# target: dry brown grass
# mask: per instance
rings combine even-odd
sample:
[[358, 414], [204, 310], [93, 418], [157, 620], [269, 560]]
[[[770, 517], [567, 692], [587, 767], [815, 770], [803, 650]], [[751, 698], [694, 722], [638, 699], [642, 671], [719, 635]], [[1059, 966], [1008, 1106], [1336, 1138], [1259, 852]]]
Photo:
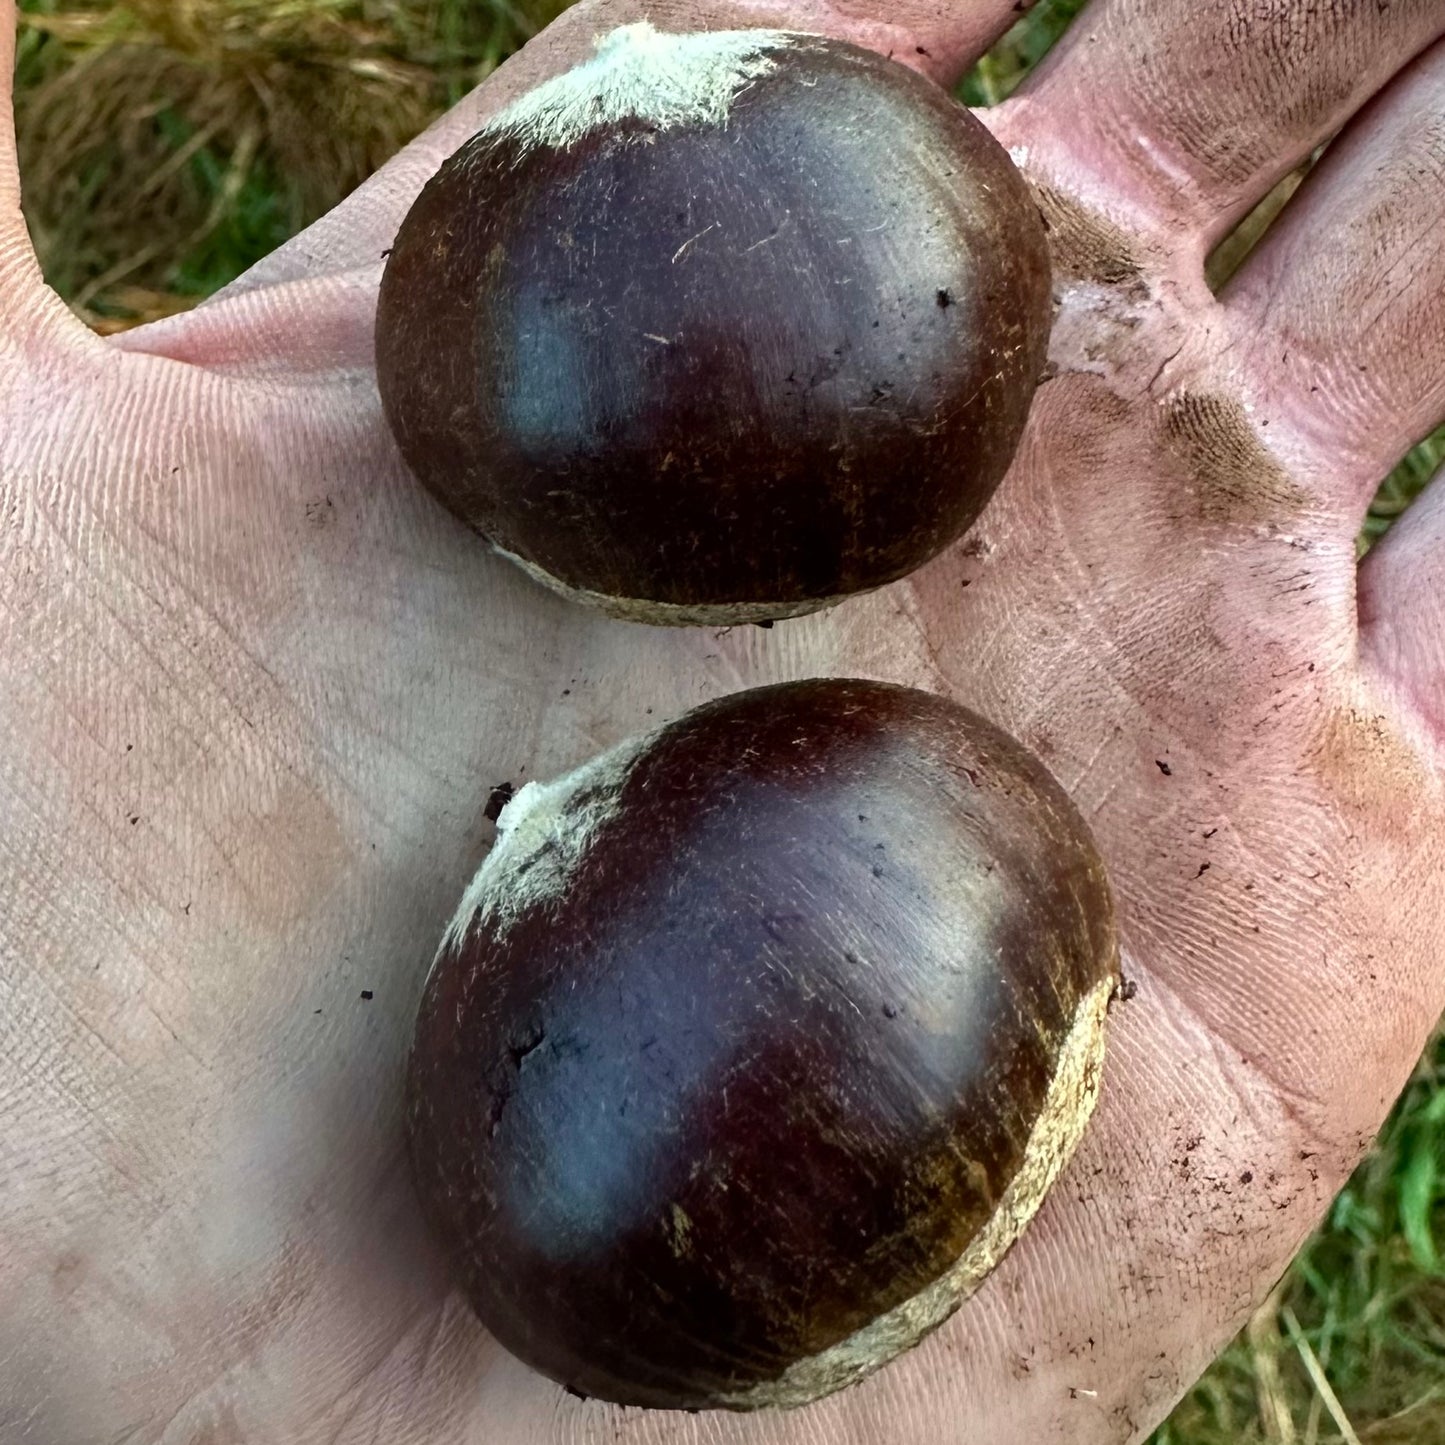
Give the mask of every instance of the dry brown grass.
[[[128, 0], [122, 7], [51, 2], [23, 13], [17, 121], [27, 214], [46, 274], [76, 306], [96, 319], [159, 315], [217, 284], [231, 251], [267, 248], [327, 210], [565, 5], [563, 0], [480, 0], [463, 6], [446, 0]], [[183, 262], [199, 253], [203, 260], [188, 272]]]

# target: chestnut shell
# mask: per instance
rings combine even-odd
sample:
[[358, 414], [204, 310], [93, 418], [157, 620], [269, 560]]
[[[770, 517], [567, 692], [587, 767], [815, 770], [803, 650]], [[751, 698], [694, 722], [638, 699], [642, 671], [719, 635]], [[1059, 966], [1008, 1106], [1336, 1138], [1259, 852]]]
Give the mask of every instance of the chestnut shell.
[[661, 125], [636, 116], [607, 121], [567, 145], [535, 144], [499, 123], [483, 129], [442, 165], [403, 220], [381, 282], [376, 337], [377, 374], [386, 416], [410, 469], [444, 504], [544, 582], [612, 613], [658, 623], [736, 622], [803, 613], [899, 578], [934, 556], [973, 523], [1011, 463], [1044, 362], [1051, 313], [1049, 260], [1042, 221], [1025, 182], [984, 126], [933, 82], [874, 52], [840, 41], [784, 32], [765, 72], [734, 97], [724, 123]]
[[501, 815], [502, 834], [458, 913], [424, 989], [409, 1072], [407, 1118], [418, 1193], [481, 1320], [509, 1350], [574, 1391], [625, 1403], [685, 1408], [796, 1405], [862, 1377], [946, 1318], [1020, 1232], [1079, 1138], [1096, 1096], [1104, 1012], [1117, 969], [1114, 921], [1104, 867], [1081, 817], [1037, 759], [985, 720], [931, 693], [854, 679], [755, 688], [704, 706], [543, 788], [529, 784]]

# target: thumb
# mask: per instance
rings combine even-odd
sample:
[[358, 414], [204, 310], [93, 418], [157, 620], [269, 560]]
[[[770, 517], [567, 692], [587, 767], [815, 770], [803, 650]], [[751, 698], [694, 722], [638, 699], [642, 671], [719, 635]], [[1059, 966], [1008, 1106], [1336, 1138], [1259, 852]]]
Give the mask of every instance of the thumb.
[[18, 17], [14, 0], [0, 0], [0, 359], [0, 375], [14, 375], [17, 361], [25, 361], [35, 344], [91, 336], [89, 332], [45, 283], [22, 211], [13, 101]]
[[[13, 105], [13, 82], [16, 53], [16, 16], [14, 0], [0, 0], [0, 295], [12, 299], [17, 289], [34, 286], [39, 279], [39, 270], [20, 209], [20, 194]], [[0, 315], [0, 324], [8, 317], [12, 307], [8, 304]]]

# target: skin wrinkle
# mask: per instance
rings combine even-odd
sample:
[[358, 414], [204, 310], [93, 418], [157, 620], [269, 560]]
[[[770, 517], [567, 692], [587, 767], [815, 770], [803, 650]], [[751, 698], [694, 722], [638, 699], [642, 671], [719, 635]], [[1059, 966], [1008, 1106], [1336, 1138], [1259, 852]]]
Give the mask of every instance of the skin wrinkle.
[[[1273, 431], [1342, 492], [1349, 519], [1358, 524], [1381, 478], [1406, 450], [1445, 414], [1445, 369], [1412, 366], [1445, 322], [1445, 240], [1433, 220], [1445, 195], [1445, 163], [1440, 152], [1445, 128], [1445, 46], [1443, 42], [1417, 60], [1329, 151], [1246, 266], [1221, 297], [1240, 360], [1240, 380], [1256, 413], [1271, 418]], [[1334, 215], [1329, 247], [1318, 246], [1313, 219]]]
[[[75, 1028], [94, 1041], [115, 1063], [119, 1069], [129, 1070], [135, 1059], [122, 1056], [104, 1036], [103, 1028], [115, 1029], [117, 1019], [114, 1012], [100, 1024], [91, 1015], [99, 1010], [88, 1009], [68, 999], [62, 991], [52, 986], [44, 976], [43, 967], [49, 960], [27, 962], [17, 945], [12, 952], [16, 963], [11, 967], [23, 970], [24, 984], [44, 995], [53, 1009], [73, 1020]], [[149, 1002], [138, 989], [155, 986], [163, 980], [158, 967], [144, 952], [136, 955], [140, 979], [129, 1000], [149, 1008]], [[93, 1105], [94, 1099], [76, 1099], [84, 1108]], [[114, 931], [118, 939], [124, 939], [123, 931], [117, 926]], [[12, 1000], [12, 1020], [15, 1015], [16, 1003]], [[23, 1039], [23, 1034], [16, 1030], [15, 1037]], [[35, 927], [41, 921], [37, 918], [30, 926]], [[42, 1067], [41, 1078], [49, 1071]], [[42, 1065], [52, 1062], [42, 1057]], [[116, 1083], [124, 1076], [117, 1074]]]
[[[109, 835], [109, 846], [104, 851], [105, 855], [125, 859], [135, 847], [137, 838], [142, 836], [127, 826], [134, 814], [128, 817], [118, 811], [108, 818], [97, 811], [88, 802], [84, 805], [90, 811], [97, 825]], [[148, 890], [153, 898], [159, 899], [160, 895], [153, 884]], [[124, 918], [129, 916], [131, 909], [121, 910], [119, 917]], [[111, 866], [118, 869], [126, 866], [122, 861]], [[118, 875], [112, 871], [111, 881], [119, 882]], [[153, 657], [157, 655], [153, 649], [147, 649], [147, 655]], [[138, 632], [132, 632], [131, 637], [138, 637]], [[47, 736], [42, 734], [42, 741]]]
[[1437, 473], [1424, 494], [1367, 555], [1359, 576], [1359, 603], [1362, 632], [1361, 664], [1367, 673], [1381, 679], [1385, 689], [1401, 697], [1419, 721], [1425, 739], [1445, 743], [1445, 563], [1445, 472]]
[[[1445, 18], [1432, 0], [1404, 0], [1383, 10], [1369, 0], [1331, 6], [1327, 11], [1282, 0], [1259, 4], [1234, 0], [1096, 0], [1023, 87], [1019, 104], [1030, 110], [1037, 104], [1073, 116], [1070, 136], [1041, 137], [1032, 160], [1046, 176], [1085, 172], [1084, 186], [1152, 219], [1151, 229], [1167, 232], [1183, 227], [1201, 236], [1207, 248], [1403, 64], [1445, 32]], [[1091, 103], [1100, 93], [1111, 96], [1108, 107]], [[1200, 56], [1208, 56], [1207, 74], [1200, 76]], [[1234, 40], [1221, 46], [1221, 29]]]
[[[201, 576], [194, 560], [185, 569], [193, 574], [194, 580], [178, 575], [174, 567], [167, 565], [162, 573], [172, 584], [168, 591], [196, 601], [207, 631], [222, 639], [234, 629], [210, 607], [201, 602]], [[247, 728], [248, 747], [275, 748], [278, 731], [275, 720], [276, 709], [262, 708], [236, 697], [231, 701], [237, 717]], [[215, 709], [187, 702], [198, 679], [207, 693], [216, 689], [217, 678], [188, 661], [185, 686], [178, 686], [171, 692], [197, 719]], [[311, 765], [306, 760], [319, 740], [319, 723], [307, 723], [308, 737], [305, 749], [293, 748], [276, 752], [277, 765], [294, 774]], [[143, 640], [151, 625], [150, 617], [162, 612], [171, 617], [175, 611], [152, 592], [150, 600], [156, 603], [156, 612], [147, 617], [145, 624], [126, 627], [123, 632], [151, 658], [164, 668], [161, 650]], [[334, 777], [350, 801], [348, 806], [369, 810], [368, 803], [369, 790], [337, 772]], [[247, 663], [247, 670], [255, 672], [264, 692], [269, 692], [280, 702], [282, 695], [274, 676], [268, 674], [253, 652]], [[204, 729], [195, 734], [197, 765], [203, 758], [202, 744], [211, 740]], [[133, 545], [112, 549], [112, 555], [123, 558], [137, 550]], [[305, 714], [291, 704], [282, 704], [293, 717], [301, 720]], [[318, 719], [331, 710], [330, 706], [313, 709]], [[65, 541], [66, 528], [56, 527], [54, 536]], [[185, 543], [177, 540], [175, 556], [180, 557]], [[373, 813], [376, 825], [385, 825], [387, 820]], [[84, 505], [77, 493], [73, 505]], [[231, 690], [221, 681], [222, 693]], [[56, 472], [62, 472], [64, 463], [57, 465]]]
[[[273, 318], [263, 290], [150, 335], [204, 365], [212, 336], [253, 367], [264, 385], [217, 375], [189, 395], [150, 357], [146, 332], [108, 349], [61, 331], [40, 382], [0, 383], [4, 397], [91, 398], [63, 414], [88, 448], [47, 452], [46, 487], [154, 503], [160, 529], [103, 540], [156, 566], [170, 543], [162, 499], [121, 480], [169, 474], [168, 435], [185, 426], [211, 464], [180, 545], [205, 548], [234, 625], [178, 684], [183, 694], [258, 655], [278, 706], [323, 729], [377, 812], [349, 843], [345, 888], [316, 903], [311, 926], [238, 953], [224, 930], [265, 929], [267, 900], [216, 877], [211, 910], [151, 964], [235, 1002], [290, 988], [286, 1010], [248, 1037], [233, 1017], [205, 1022], [215, 1038], [256, 1051], [230, 1074], [232, 1097], [168, 1107], [165, 1052], [135, 1069], [130, 1092], [98, 1089], [77, 1051], [56, 1045], [120, 1167], [220, 1123], [250, 1150], [284, 1117], [312, 1132], [276, 1143], [267, 1167], [223, 1177], [273, 1200], [268, 1247], [225, 1275], [237, 1312], [264, 1310], [287, 1244], [313, 1242], [324, 1271], [285, 1329], [252, 1341], [253, 1364], [235, 1372], [213, 1327], [212, 1272], [188, 1235], [204, 1186], [175, 1167], [165, 1172], [175, 1235], [126, 1233], [135, 1193], [70, 1191], [96, 1277], [144, 1279], [149, 1308], [171, 1338], [151, 1356], [107, 1315], [114, 1374], [86, 1375], [86, 1332], [0, 1260], [9, 1324], [50, 1355], [82, 1362], [32, 1412], [42, 1441], [101, 1439], [117, 1420], [174, 1418], [261, 1441], [330, 1439], [321, 1408], [360, 1351], [381, 1354], [355, 1419], [399, 1442], [588, 1445], [694, 1440], [775, 1445], [804, 1431], [833, 1445], [937, 1445], [954, 1440], [1115, 1442], [1124, 1419], [1146, 1429], [1231, 1330], [1318, 1216], [1406, 1069], [1439, 996], [1440, 918], [1422, 901], [1396, 912], [1398, 879], [1442, 872], [1439, 786], [1417, 788], [1421, 813], [1388, 833], [1392, 780], [1352, 791], [1336, 769], [1299, 769], [1307, 709], [1387, 707], [1353, 689], [1346, 666], [1354, 635], [1341, 616], [1346, 528], [1317, 557], [1330, 614], [1281, 589], [1302, 565], [1270, 525], [1198, 532], [1158, 457], [1158, 418], [1141, 401], [1185, 329], [1197, 343], [1166, 376], [1236, 395], [1239, 379], [1213, 355], [1212, 316], [1162, 270], [1176, 258], [1145, 246], [1152, 304], [1079, 290], [1060, 322], [1082, 343], [1102, 307], [1137, 318], [1096, 362], [1114, 405], [1094, 413], [1077, 377], [1047, 388], [1026, 453], [975, 535], [994, 550], [941, 558], [907, 595], [928, 647], [886, 593], [815, 621], [719, 638], [626, 632], [536, 596], [408, 490], [355, 378], [364, 364], [364, 287], [348, 277], [295, 288]], [[930, 653], [955, 691], [1004, 723], [1049, 738], [1060, 771], [1111, 800], [1094, 815], [1132, 899], [1182, 892], [1189, 913], [1156, 903], [1152, 930], [1133, 929], [1142, 1000], [1120, 1012], [1102, 1126], [1049, 1208], [971, 1309], [873, 1385], [786, 1421], [628, 1415], [561, 1399], [458, 1323], [446, 1342], [452, 1374], [419, 1391], [413, 1382], [407, 1323], [444, 1307], [439, 1273], [410, 1216], [386, 1098], [426, 953], [475, 860], [455, 803], [506, 778], [552, 776], [604, 744], [722, 690], [822, 669], [934, 681]], [[1332, 1047], [1338, 1058], [1321, 1073], [1280, 1071], [1272, 1098], [1222, 1035], [1208, 1036], [1187, 937], [1233, 911], [1222, 860], [1188, 893], [1188, 849], [1153, 819], [1228, 815], [1243, 860], [1265, 856], [1285, 817], [1294, 861], [1348, 818], [1352, 847], [1314, 861], [1328, 895], [1261, 878], [1270, 947], [1239, 939], [1210, 983], [1249, 1007], [1242, 1022], [1305, 1061]], [[67, 627], [58, 601], [52, 626], [98, 694], [143, 722], [176, 684], [126, 676], [108, 623]], [[361, 494], [379, 499], [297, 539], [322, 457], [350, 460]], [[305, 355], [289, 389], [285, 339], [301, 306], [319, 309], [341, 341], [334, 388]], [[335, 213], [329, 232], [364, 243], [394, 224], [407, 197], [387, 181]], [[1354, 1004], [1323, 1011], [1324, 1045], [1292, 1038], [1304, 987], [1332, 957]], [[175, 802], [224, 832], [239, 795], [212, 791], [200, 767], [177, 775]], [[50, 787], [45, 768], [13, 750], [0, 790], [6, 817]], [[34, 485], [34, 414], [0, 431], [3, 474]], [[1316, 1180], [1292, 1157], [1293, 1111], [1318, 1122], [1332, 1148]], [[49, 1236], [25, 1220], [48, 1183], [5, 1176], [3, 1211], [44, 1250]], [[1201, 628], [1179, 597], [1203, 569], [1226, 579]], [[1319, 659], [1318, 681], [1277, 714], [1276, 672]], [[1114, 643], [1097, 665], [1079, 641], [1079, 590]], [[86, 872], [85, 851], [41, 838], [36, 868]], [[1406, 552], [1381, 548], [1366, 572], [1378, 588], [1407, 580]], [[1280, 1182], [1251, 1191], [1237, 1184], [1236, 1160], [1276, 1162]], [[1417, 556], [1408, 615], [1439, 626]], [[137, 740], [157, 769], [176, 751], [162, 724]], [[47, 953], [60, 975], [86, 948], [59, 929]], [[336, 981], [318, 1021], [299, 993], [316, 974]], [[74, 1168], [51, 1118], [31, 1148]], [[1011, 122], [1026, 145], [1050, 119], [1035, 103]], [[1393, 965], [1388, 992], [1368, 977], [1365, 939]], [[1008, 1372], [1021, 1341], [1046, 1353], [1024, 1381]], [[1430, 337], [1408, 360], [1423, 373], [1445, 370]], [[394, 717], [395, 753], [369, 743], [380, 717]], [[104, 770], [88, 779], [98, 800], [124, 801]], [[177, 632], [153, 643], [183, 657], [196, 638]], [[1204, 1140], [1190, 1153], [1173, 1132], [1182, 1119]], [[380, 989], [369, 1006], [355, 1002], [361, 972]], [[1170, 1361], [1139, 1376], [1138, 1361], [1163, 1348]], [[320, 779], [323, 759], [302, 753], [294, 765]], [[1128, 678], [1131, 707], [1119, 708], [1113, 678]], [[1187, 762], [1163, 780], [1155, 756]], [[1100, 721], [1121, 728], [1101, 753]], [[1183, 800], [1158, 806], [1166, 782]]]
[[[178, 683], [179, 679], [164, 664], [160, 650], [143, 641], [143, 629], [123, 623], [118, 612], [107, 608], [108, 614], [115, 622], [117, 628], [130, 643], [141, 651], [148, 661], [155, 663], [168, 683]], [[256, 729], [256, 719], [237, 706], [236, 714], [248, 729]], [[120, 829], [120, 818], [105, 820], [97, 813], [97, 822], [104, 822], [120, 836], [126, 836]], [[187, 710], [198, 719], [204, 715], [200, 704], [187, 704]], [[204, 732], [191, 739], [200, 751], [200, 745], [209, 739]], [[76, 722], [82, 722], [68, 702], [61, 705]], [[176, 686], [174, 694], [183, 699], [188, 699], [188, 691]], [[52, 529], [57, 538], [63, 540], [63, 532], [58, 526]], [[47, 688], [48, 695], [54, 698], [57, 688]], [[55, 761], [63, 763], [64, 759], [58, 756]]]

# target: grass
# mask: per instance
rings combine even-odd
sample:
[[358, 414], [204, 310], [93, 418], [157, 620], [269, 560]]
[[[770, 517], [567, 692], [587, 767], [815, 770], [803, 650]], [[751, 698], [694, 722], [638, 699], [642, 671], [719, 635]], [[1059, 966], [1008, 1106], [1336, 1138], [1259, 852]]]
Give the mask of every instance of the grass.
[[214, 290], [327, 210], [562, 8], [565, 0], [198, 0], [92, 0], [23, 0], [15, 105], [27, 217], [47, 278], [94, 327], [107, 331], [182, 308]]
[[[89, 323], [105, 332], [182, 309], [224, 284], [327, 209], [565, 6], [565, 0], [124, 0], [24, 0], [17, 64], [17, 116], [26, 212], [47, 277]], [[1157, 1432], [1153, 1445], [1435, 1445], [1445, 1442], [1445, 1040], [1430, 1047], [1377, 1142], [1266, 1306]], [[965, 80], [960, 93], [970, 104], [990, 105], [1007, 96], [1066, 28], [1084, 0], [1040, 0]], [[1362, 549], [1384, 532], [1445, 459], [1445, 427], [1407, 457], [1380, 490], [1361, 539]], [[1211, 261], [1215, 281], [1236, 266], [1277, 208], [1287, 185]]]

